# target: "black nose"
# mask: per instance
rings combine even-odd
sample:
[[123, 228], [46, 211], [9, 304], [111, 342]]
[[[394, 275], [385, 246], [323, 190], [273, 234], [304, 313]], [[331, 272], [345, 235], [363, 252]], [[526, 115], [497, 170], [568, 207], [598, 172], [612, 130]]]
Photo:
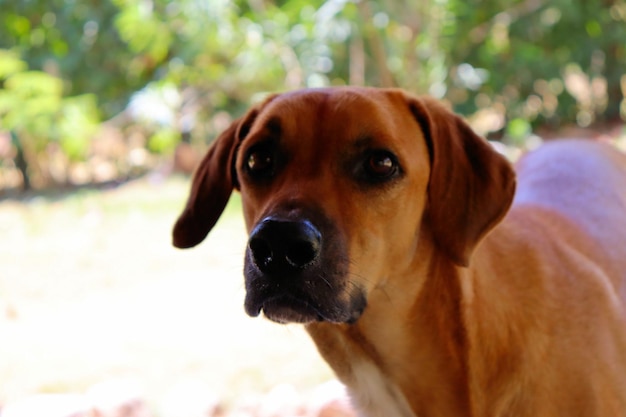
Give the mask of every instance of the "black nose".
[[321, 234], [313, 224], [307, 220], [293, 221], [268, 217], [258, 224], [250, 235], [248, 246], [254, 263], [265, 274], [284, 273], [291, 273], [304, 268], [313, 263], [319, 257], [321, 244]]

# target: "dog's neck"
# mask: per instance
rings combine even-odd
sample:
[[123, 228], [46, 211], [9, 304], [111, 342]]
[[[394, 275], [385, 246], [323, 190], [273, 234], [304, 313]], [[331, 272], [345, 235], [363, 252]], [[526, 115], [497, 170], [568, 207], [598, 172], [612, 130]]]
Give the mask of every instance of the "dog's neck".
[[[393, 284], [375, 289], [370, 295], [367, 308], [361, 318], [353, 325], [322, 323], [311, 324], [307, 328], [323, 356], [350, 390], [357, 406], [368, 417], [395, 415], [404, 417], [440, 415], [469, 416], [468, 382], [466, 360], [468, 351], [462, 316], [460, 272], [446, 257], [434, 254], [420, 259], [430, 259], [432, 263], [425, 265], [416, 261], [411, 272], [404, 277], [394, 277]], [[415, 269], [422, 272], [415, 275]], [[425, 277], [419, 281], [416, 276]]]

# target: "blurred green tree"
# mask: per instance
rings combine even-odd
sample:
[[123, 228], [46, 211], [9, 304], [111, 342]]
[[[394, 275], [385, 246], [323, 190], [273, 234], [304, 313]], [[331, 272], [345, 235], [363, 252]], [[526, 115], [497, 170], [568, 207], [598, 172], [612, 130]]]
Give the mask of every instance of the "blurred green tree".
[[[70, 162], [84, 159], [88, 151], [90, 140], [102, 115], [108, 118], [122, 111], [133, 92], [143, 87], [158, 67], [149, 57], [132, 53], [114, 28], [113, 23], [118, 13], [117, 7], [109, 1], [33, 0], [21, 2], [0, 0], [0, 130], [11, 130], [16, 158], [21, 162], [15, 164], [22, 173], [24, 189], [30, 186], [29, 176], [34, 175], [37, 185], [44, 186], [63, 180]], [[54, 178], [55, 164], [51, 159], [64, 159], [59, 175]]]
[[91, 135], [95, 130], [99, 121], [95, 96], [87, 94], [64, 98], [61, 80], [41, 71], [28, 70], [27, 65], [11, 52], [0, 49], [0, 81], [4, 85], [0, 92], [0, 130], [10, 131], [13, 145], [16, 149], [16, 166], [23, 176], [23, 189], [29, 189], [31, 185], [30, 175], [34, 172], [37, 176], [40, 183], [50, 182], [50, 171], [41, 165], [46, 163], [46, 151], [51, 144], [57, 145], [67, 160], [72, 161], [83, 159], [87, 151]]
[[[521, 144], [536, 126], [558, 127], [570, 123], [585, 127], [598, 122], [626, 119], [626, 0], [495, 0], [483, 1], [435, 0], [420, 2], [369, 0], [177, 0], [111, 0], [79, 2], [75, 0], [31, 0], [24, 2], [0, 0], [0, 47], [10, 52], [0, 56], [0, 68], [15, 66], [0, 79], [0, 91], [16, 100], [25, 100], [15, 85], [49, 85], [46, 99], [38, 98], [55, 129], [41, 129], [43, 117], [5, 109], [3, 128], [15, 130], [26, 148], [40, 149], [45, 143], [61, 143], [69, 161], [82, 158], [89, 143], [92, 122], [100, 117], [106, 120], [122, 112], [147, 136], [144, 144], [150, 152], [169, 154], [180, 140], [203, 145], [251, 103], [269, 92], [296, 88], [348, 84], [380, 86], [396, 86], [446, 99], [483, 134], [508, 138]], [[85, 129], [70, 128], [81, 122]]]
[[96, 94], [99, 99], [99, 107], [106, 119], [124, 109], [131, 94], [143, 87], [152, 77], [160, 62], [149, 54], [135, 54], [121, 38], [114, 24], [120, 10], [111, 1], [43, 0], [16, 1], [0, 0], [0, 48], [10, 49], [16, 53], [33, 69], [45, 72], [63, 80], [63, 93], [70, 96], [88, 93]]
[[536, 0], [493, 0], [486, 2], [454, 0], [448, 4], [450, 20], [446, 29], [448, 36], [446, 43], [449, 71], [448, 92], [460, 111], [471, 114], [485, 107], [496, 108], [506, 121], [527, 121], [534, 125], [545, 124], [555, 127], [572, 122], [586, 128], [594, 122], [626, 118], [623, 83], [626, 72], [626, 2], [619, 0], [600, 0], [582, 1], [558, 0], [547, 2]]

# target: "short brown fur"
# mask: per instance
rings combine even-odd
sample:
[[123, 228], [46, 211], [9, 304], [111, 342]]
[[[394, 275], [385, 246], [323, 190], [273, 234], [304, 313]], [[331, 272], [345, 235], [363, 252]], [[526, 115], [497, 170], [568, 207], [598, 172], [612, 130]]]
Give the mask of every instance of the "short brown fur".
[[[221, 213], [233, 188], [240, 188], [248, 231], [271, 214], [297, 219], [312, 211], [332, 225], [331, 244], [340, 245], [348, 257], [348, 273], [338, 272], [341, 260], [328, 257], [328, 284], [338, 288], [333, 307], [350, 309], [349, 298], [358, 292], [368, 302], [355, 321], [336, 322], [293, 315], [305, 324], [319, 351], [349, 389], [362, 416], [444, 417], [455, 416], [489, 417], [502, 416], [527, 417], [570, 416], [591, 417], [626, 416], [626, 157], [607, 145], [579, 140], [566, 140], [548, 144], [523, 158], [518, 165], [517, 193], [515, 175], [510, 165], [460, 119], [433, 99], [413, 97], [401, 91], [360, 88], [341, 88], [301, 91], [273, 96], [236, 122], [217, 140], [196, 172], [189, 201], [174, 230], [174, 244], [179, 247], [194, 246], [205, 237]], [[396, 154], [402, 173], [381, 185], [365, 184], [351, 173], [362, 149], [384, 148]], [[278, 144], [283, 162], [269, 181], [261, 182], [251, 179], [245, 170], [247, 150], [256, 142], [272, 140]]]

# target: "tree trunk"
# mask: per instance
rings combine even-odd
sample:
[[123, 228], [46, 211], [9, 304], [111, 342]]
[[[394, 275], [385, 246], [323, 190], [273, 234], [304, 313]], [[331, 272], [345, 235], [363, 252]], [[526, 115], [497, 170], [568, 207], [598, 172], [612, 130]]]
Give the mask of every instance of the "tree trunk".
[[13, 144], [16, 148], [17, 152], [14, 161], [16, 166], [22, 175], [23, 182], [22, 183], [22, 191], [28, 191], [32, 188], [29, 175], [29, 168], [27, 160], [25, 156], [24, 150], [22, 145], [16, 132], [11, 130], [11, 139]]
[[367, 39], [372, 51], [373, 58], [377, 66], [380, 83], [380, 87], [395, 87], [396, 83], [391, 72], [388, 67], [387, 62], [387, 57], [384, 42], [382, 38], [372, 23], [372, 13], [369, 4], [367, 0], [363, 0], [357, 3], [363, 24], [363, 31]]

